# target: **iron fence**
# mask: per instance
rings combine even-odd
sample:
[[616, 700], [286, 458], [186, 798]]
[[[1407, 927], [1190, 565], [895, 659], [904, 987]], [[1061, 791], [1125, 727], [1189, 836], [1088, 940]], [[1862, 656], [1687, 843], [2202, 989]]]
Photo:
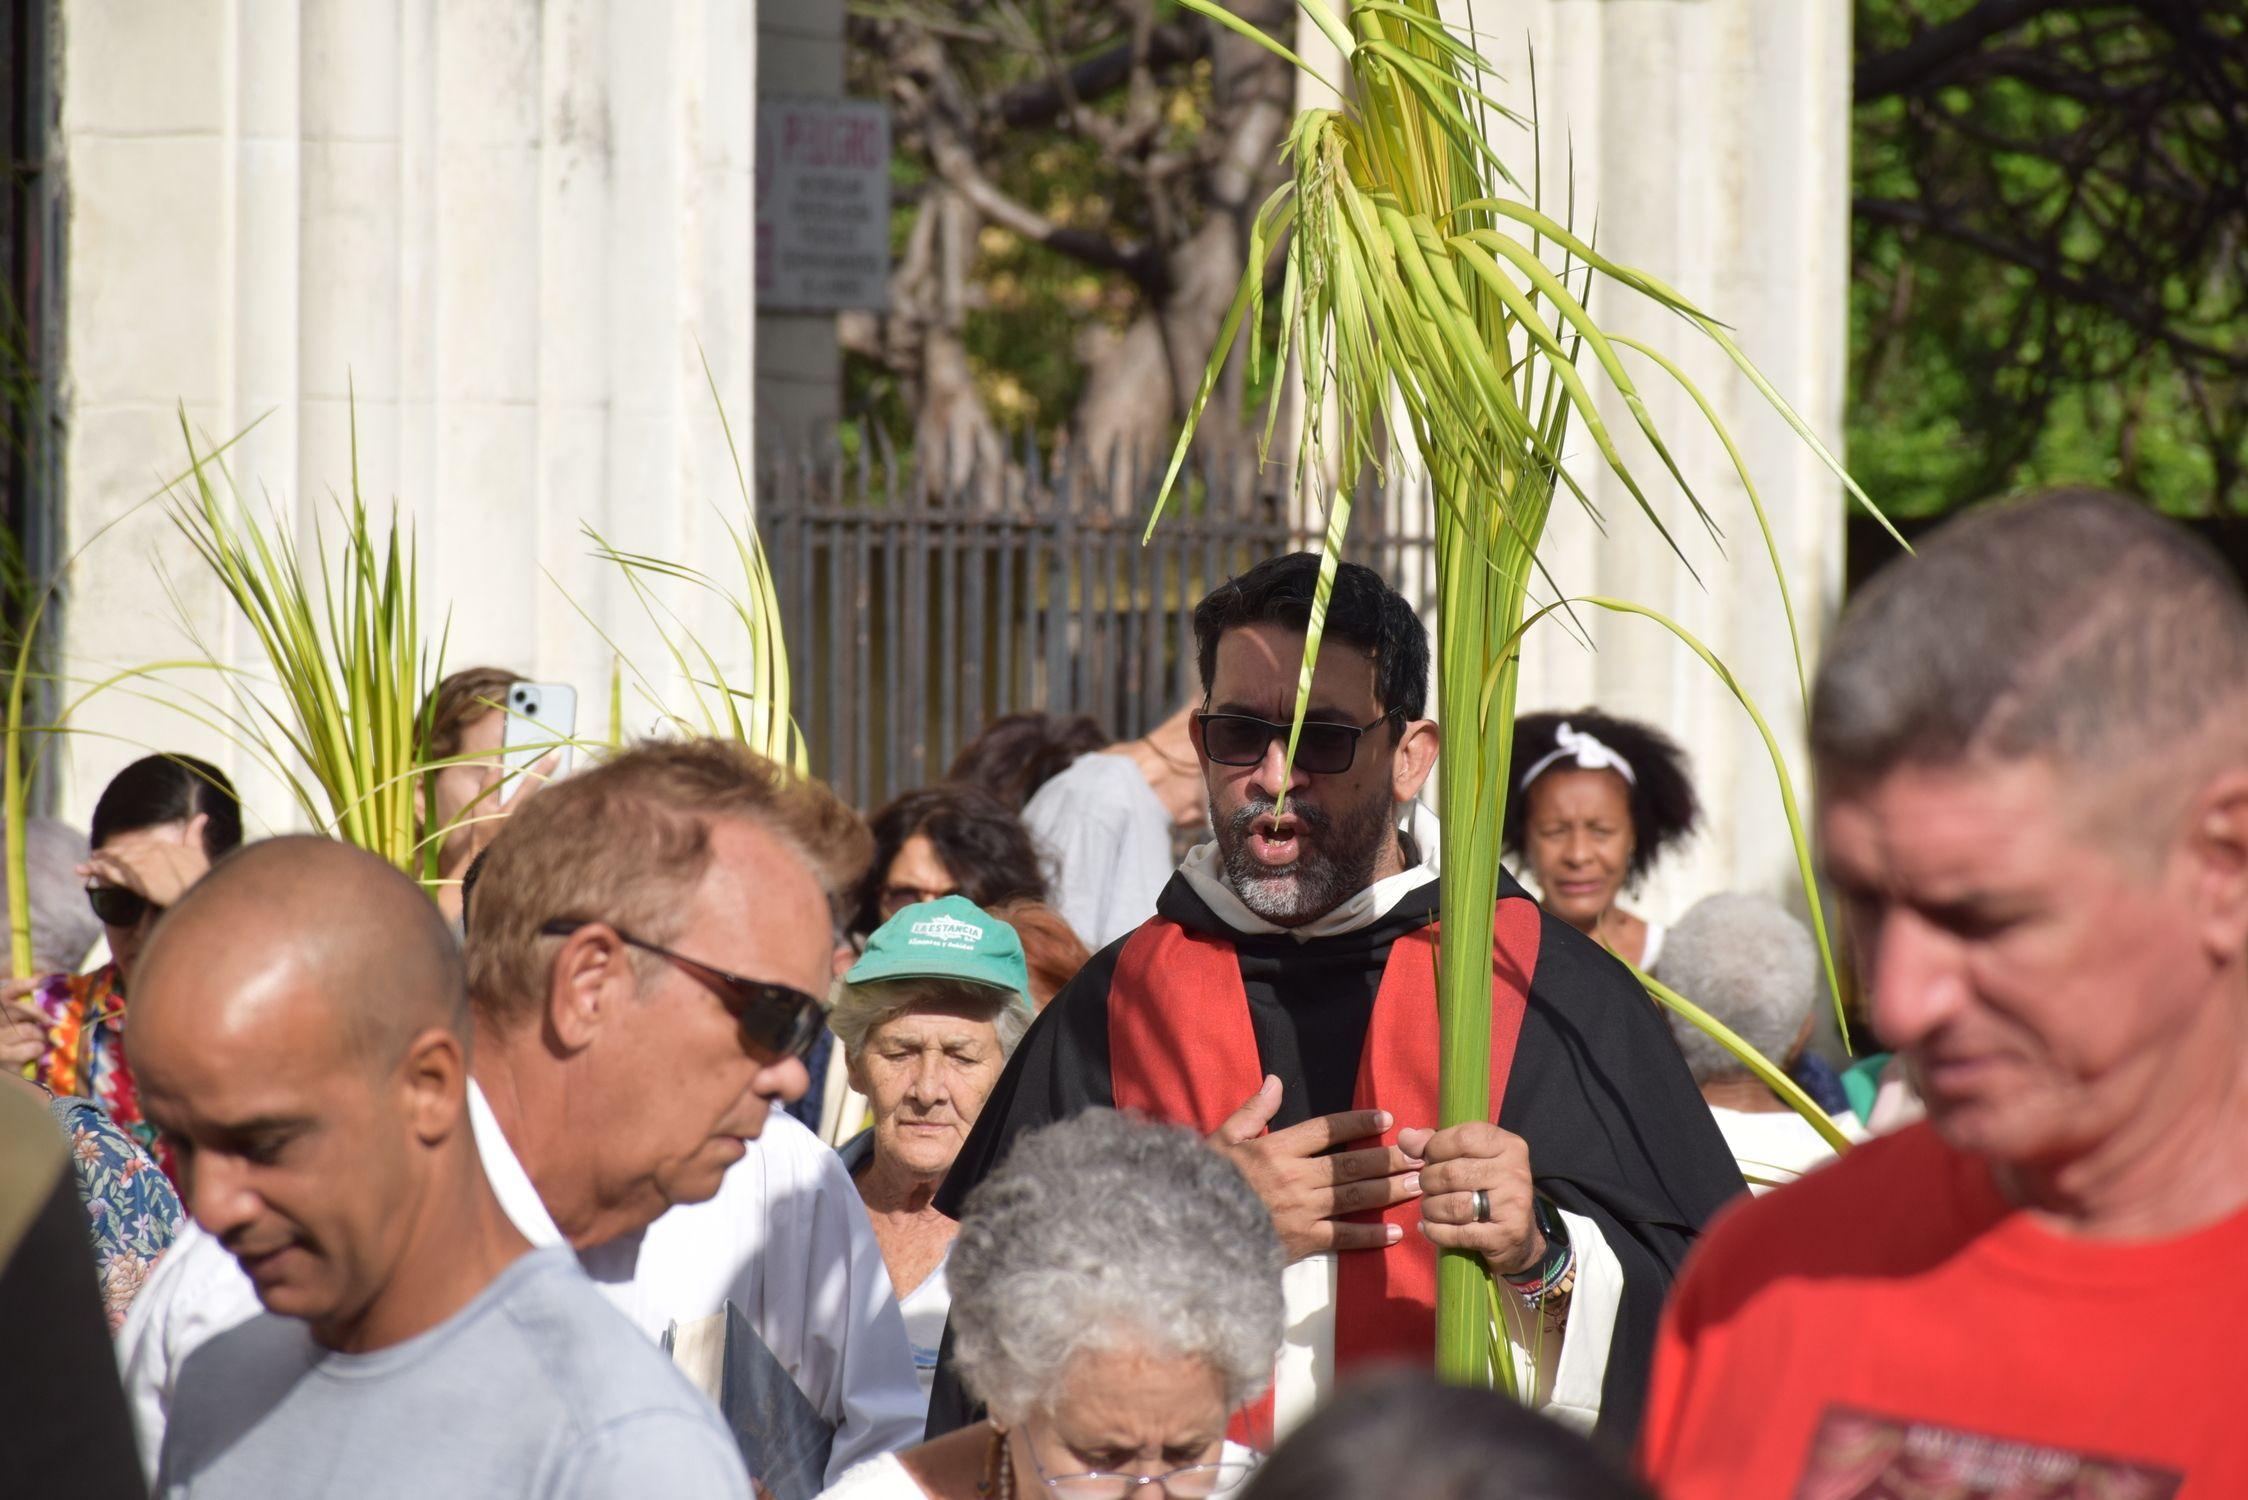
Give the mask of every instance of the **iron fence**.
[[[996, 716], [1026, 709], [1091, 716], [1119, 739], [1144, 733], [1198, 692], [1190, 615], [1207, 591], [1265, 556], [1311, 545], [1315, 533], [1270, 475], [1193, 473], [1146, 545], [1140, 539], [1161, 476], [1054, 461], [1028, 445], [1002, 462], [987, 460], [946, 481], [945, 468], [864, 444], [857, 453], [776, 459], [761, 467], [758, 515], [781, 595], [793, 683], [815, 771], [863, 808], [941, 777], [962, 747]], [[1401, 583], [1428, 575], [1432, 547], [1414, 507], [1371, 485], [1355, 499], [1346, 555]]]

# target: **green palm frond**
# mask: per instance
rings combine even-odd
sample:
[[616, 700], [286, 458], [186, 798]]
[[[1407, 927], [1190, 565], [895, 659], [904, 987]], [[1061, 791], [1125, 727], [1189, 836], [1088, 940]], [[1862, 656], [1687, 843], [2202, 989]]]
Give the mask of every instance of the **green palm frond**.
[[[1648, 616], [1679, 634], [1737, 695], [1771, 749], [1822, 951], [1833, 966], [1800, 819], [1772, 731], [1720, 661], [1664, 617], [1618, 600], [1575, 600], [1545, 579], [1555, 603], [1533, 611], [1528, 602], [1551, 504], [1562, 494], [1599, 516], [1563, 458], [1573, 424], [1682, 567], [1693, 570], [1656, 498], [1655, 475], [1633, 471], [1602, 408], [1621, 408], [1695, 526], [1717, 535], [1634, 373], [1674, 382], [1718, 437], [1747, 491], [1776, 574], [1781, 570], [1762, 503], [1737, 445], [1676, 360], [1643, 341], [1609, 333], [1589, 309], [1594, 293], [1653, 305], [1720, 352], [1863, 505], [1872, 503], [1719, 321], [1649, 272], [1614, 261], [1542, 206], [1542, 172], [1526, 190], [1488, 138], [1493, 119], [1522, 122], [1495, 99], [1490, 67], [1437, 16], [1434, 0], [1355, 0], [1345, 21], [1323, 0], [1299, 3], [1344, 58], [1346, 105], [1301, 112], [1284, 147], [1291, 177], [1252, 217], [1245, 269], [1148, 524], [1159, 520], [1234, 343], [1247, 332], [1251, 351], [1266, 347], [1264, 282], [1273, 256], [1286, 257], [1274, 346], [1283, 369], [1293, 360], [1302, 424], [1292, 462], [1299, 477], [1335, 475], [1296, 711], [1299, 729], [1356, 480], [1425, 471], [1435, 512], [1439, 713], [1446, 728], [1438, 791], [1447, 830], [1440, 971], [1442, 1124], [1491, 1118], [1488, 1069], [1491, 934], [1522, 636], [1532, 622], [1573, 602]], [[1447, 1379], [1489, 1380], [1497, 1321], [1483, 1268], [1472, 1257], [1447, 1253], [1440, 1268], [1438, 1366]], [[1301, 58], [1211, 0], [1180, 3], [1303, 67]], [[1800, 684], [1806, 678], [1792, 603], [1780, 579]], [[1274, 381], [1267, 445], [1289, 382]], [[1785, 1096], [1831, 1132], [1831, 1125], [1796, 1092]], [[1707, 1021], [1691, 1004], [1656, 988], [1681, 1013]]]
[[[444, 639], [432, 649], [423, 636], [413, 539], [394, 511], [379, 529], [361, 493], [355, 414], [352, 433], [349, 503], [338, 502], [341, 540], [333, 555], [322, 536], [306, 556], [279, 515], [254, 516], [234, 498], [232, 478], [218, 454], [202, 451], [182, 412], [191, 470], [171, 509], [173, 520], [248, 624], [271, 679], [272, 693], [262, 693], [240, 674], [221, 670], [228, 696], [216, 707], [231, 738], [276, 775], [312, 825], [382, 857], [432, 887], [436, 881], [436, 844], [422, 835], [427, 778], [421, 774], [434, 686], [441, 674]], [[219, 668], [219, 657], [199, 636], [183, 603], [179, 611], [208, 667]]]
[[[701, 568], [615, 546], [590, 525], [581, 528], [600, 559], [620, 569], [671, 664], [669, 682], [661, 685], [633, 663], [607, 630], [573, 600], [572, 604], [612, 651], [611, 704], [612, 736], [620, 733], [624, 677], [629, 671], [637, 694], [664, 723], [683, 733], [733, 738], [801, 775], [810, 775], [809, 748], [793, 713], [792, 687], [778, 587], [754, 521], [754, 501], [745, 464], [706, 356], [702, 365], [733, 466], [741, 503], [739, 516], [719, 512], [740, 576], [739, 592]], [[746, 679], [730, 679], [722, 655], [665, 597], [664, 584], [677, 584], [721, 600], [739, 628], [749, 662]]]

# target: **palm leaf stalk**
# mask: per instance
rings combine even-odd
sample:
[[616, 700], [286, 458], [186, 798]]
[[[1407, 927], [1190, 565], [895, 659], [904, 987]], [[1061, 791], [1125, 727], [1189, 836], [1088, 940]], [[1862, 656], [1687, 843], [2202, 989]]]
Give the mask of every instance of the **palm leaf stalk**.
[[[0, 743], [0, 808], [4, 808], [4, 850], [0, 850], [7, 874], [10, 974], [18, 977], [31, 976], [36, 966], [32, 936], [27, 824], [30, 811], [30, 780], [27, 745], [31, 730], [26, 722], [28, 686], [34, 676], [32, 658], [42, 618], [53, 591], [52, 583], [22, 612], [10, 609], [11, 618], [22, 619], [15, 631], [5, 710], [4, 743]], [[21, 597], [13, 574], [6, 592], [11, 601]]]
[[[16, 977], [29, 977], [38, 965], [33, 943], [28, 866], [28, 821], [39, 765], [54, 735], [66, 732], [76, 708], [95, 693], [158, 668], [133, 668], [91, 683], [40, 671], [35, 667], [46, 613], [77, 564], [110, 530], [172, 492], [189, 474], [183, 470], [138, 502], [123, 509], [82, 541], [34, 592], [33, 577], [14, 542], [0, 543], [0, 598], [5, 598], [7, 625], [0, 647], [8, 660], [4, 720], [0, 722], [0, 813], [6, 824], [0, 835], [0, 858], [6, 870], [10, 973]], [[46, 723], [31, 723], [30, 685], [40, 682], [78, 687], [79, 692]], [[221, 454], [247, 434], [248, 428], [213, 451]]]
[[[792, 686], [778, 588], [755, 523], [754, 499], [742, 454], [706, 357], [704, 371], [734, 471], [741, 502], [741, 516], [720, 515], [741, 579], [739, 593], [711, 574], [689, 565], [615, 546], [590, 525], [582, 527], [598, 558], [619, 568], [672, 664], [672, 677], [684, 701], [634, 664], [607, 630], [581, 606], [570, 602], [612, 652], [610, 711], [612, 741], [621, 741], [625, 675], [632, 675], [635, 693], [655, 711], [660, 721], [681, 732], [735, 739], [803, 777], [810, 774], [809, 747], [793, 714]], [[669, 583], [720, 599], [739, 626], [750, 664], [746, 680], [730, 679], [719, 652], [668, 603], [660, 586]]]
[[[224, 671], [230, 697], [214, 706], [219, 728], [279, 776], [304, 816], [316, 827], [380, 856], [433, 890], [438, 881], [436, 838], [423, 836], [427, 787], [423, 757], [443, 652], [442, 639], [433, 651], [423, 637], [413, 542], [394, 509], [379, 531], [361, 493], [355, 417], [352, 423], [350, 501], [338, 504], [343, 538], [332, 558], [325, 537], [305, 556], [277, 514], [260, 521], [233, 500], [231, 477], [215, 455], [202, 453], [183, 413], [181, 423], [190, 458], [189, 482], [172, 507], [173, 521], [217, 578], [255, 637], [276, 691], [271, 697], [255, 692], [239, 673]], [[198, 638], [206, 667], [219, 667], [216, 655]]]
[[[1747, 465], [1708, 401], [1670, 357], [1639, 341], [1608, 335], [1587, 309], [1594, 288], [1654, 303], [1718, 349], [1863, 505], [1872, 502], [1718, 322], [1653, 275], [1611, 260], [1542, 207], [1542, 179], [1526, 190], [1490, 142], [1494, 124], [1529, 125], [1489, 94], [1490, 66], [1438, 18], [1434, 0], [1354, 0], [1346, 22], [1325, 0], [1298, 2], [1342, 56], [1346, 104], [1301, 112], [1285, 145], [1292, 176], [1253, 217], [1246, 266], [1148, 524], [1151, 534], [1180, 475], [1196, 425], [1246, 324], [1253, 382], [1264, 344], [1266, 264], [1286, 253], [1275, 357], [1297, 379], [1274, 382], [1266, 442], [1291, 384], [1303, 416], [1294, 460], [1299, 484], [1335, 475], [1295, 714], [1299, 729], [1358, 476], [1425, 477], [1435, 512], [1439, 712], [1447, 730], [1438, 788], [1447, 829], [1440, 971], [1440, 1125], [1492, 1118], [1488, 1070], [1492, 932], [1523, 631], [1559, 603], [1532, 611], [1540, 542], [1553, 501], [1564, 493], [1601, 519], [1562, 457], [1573, 424], [1689, 573], [1693, 567], [1618, 446], [1587, 375], [1617, 400], [1702, 529], [1717, 531], [1653, 419], [1625, 357], [1684, 388], [1721, 441], [1748, 493], [1785, 600], [1786, 582]], [[1489, 1273], [1476, 1257], [1447, 1252], [1439, 1266], [1437, 1366], [1459, 1384], [1491, 1382], [1502, 1363]], [[1801, 822], [1770, 732], [1721, 663], [1689, 640], [1742, 700], [1773, 750], [1817, 935], [1832, 979], [1833, 964]], [[1180, 3], [1304, 68], [1294, 53], [1212, 0]], [[1724, 1031], [1687, 1001], [1651, 985], [1657, 996], [1717, 1034]], [[1786, 605], [1799, 685], [1806, 679], [1791, 600]], [[1825, 1124], [1797, 1090], [1790, 1101]]]

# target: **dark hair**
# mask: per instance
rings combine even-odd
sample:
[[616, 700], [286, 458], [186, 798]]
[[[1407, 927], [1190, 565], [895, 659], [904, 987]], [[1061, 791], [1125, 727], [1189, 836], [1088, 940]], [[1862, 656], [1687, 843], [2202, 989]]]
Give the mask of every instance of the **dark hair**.
[[488, 845], [476, 853], [460, 877], [459, 889], [461, 930], [464, 935], [468, 929], [470, 904], [474, 889], [480, 879], [490, 849]]
[[945, 776], [947, 782], [979, 787], [1011, 810], [1019, 811], [1040, 786], [1064, 770], [1081, 755], [1102, 749], [1113, 741], [1087, 714], [1066, 718], [1041, 712], [1021, 712], [998, 717], [962, 749]]
[[[1637, 882], [1663, 853], [1693, 832], [1699, 823], [1700, 808], [1683, 751], [1667, 736], [1650, 726], [1587, 708], [1571, 712], [1537, 712], [1517, 718], [1510, 773], [1517, 781], [1506, 802], [1501, 848], [1510, 857], [1520, 857], [1525, 844], [1530, 786], [1520, 779], [1557, 747], [1557, 733], [1562, 724], [1595, 737], [1631, 764], [1634, 775], [1627, 788], [1635, 845], [1626, 876], [1627, 882]], [[1571, 768], [1575, 761], [1564, 760], [1551, 769]]]
[[202, 839], [206, 856], [214, 862], [243, 843], [239, 801], [232, 783], [218, 767], [198, 758], [176, 754], [155, 754], [133, 762], [114, 775], [96, 803], [90, 826], [90, 845], [98, 851], [113, 837], [148, 828], [188, 821], [201, 814], [207, 817]]
[[852, 932], [865, 935], [881, 925], [880, 901], [890, 865], [905, 842], [917, 833], [928, 838], [965, 899], [987, 910], [1014, 899], [1047, 900], [1047, 885], [1033, 840], [1017, 816], [988, 793], [969, 786], [942, 785], [904, 793], [872, 815], [874, 856], [850, 903]]
[[1983, 754], [2003, 761], [2039, 755], [2099, 766], [2131, 764], [2221, 722], [2239, 726], [2248, 689], [2248, 600], [2220, 557], [2184, 528], [2119, 494], [2083, 488], [2054, 490], [1955, 518], [1928, 537], [1917, 555], [1891, 564], [1851, 601], [1832, 637], [1813, 691], [1810, 740], [1821, 768], [1854, 775], [1879, 774], [1901, 763], [1948, 765]]
[[1243, 1500], [1494, 1500], [1647, 1500], [1645, 1490], [1611, 1467], [1585, 1440], [1490, 1390], [1444, 1385], [1425, 1373], [1386, 1375], [1348, 1386], [1296, 1430], [1257, 1470]]
[[[1427, 632], [1409, 603], [1368, 567], [1344, 561], [1339, 565], [1325, 619], [1323, 640], [1339, 641], [1363, 651], [1374, 661], [1378, 704], [1413, 721], [1425, 714], [1430, 664]], [[1300, 552], [1267, 559], [1213, 590], [1198, 604], [1193, 617], [1200, 680], [1206, 696], [1212, 688], [1219, 640], [1227, 631], [1258, 623], [1276, 623], [1298, 632], [1307, 628], [1321, 561], [1316, 554]]]

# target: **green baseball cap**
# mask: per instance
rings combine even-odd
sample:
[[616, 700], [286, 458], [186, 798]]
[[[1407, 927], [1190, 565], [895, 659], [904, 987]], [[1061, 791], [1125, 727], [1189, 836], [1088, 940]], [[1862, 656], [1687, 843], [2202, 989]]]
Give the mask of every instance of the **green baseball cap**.
[[1020, 938], [1012, 927], [957, 894], [903, 908], [873, 933], [863, 954], [845, 976], [845, 983], [856, 985], [903, 979], [944, 979], [982, 985], [1021, 996], [1028, 993], [1028, 971]]

